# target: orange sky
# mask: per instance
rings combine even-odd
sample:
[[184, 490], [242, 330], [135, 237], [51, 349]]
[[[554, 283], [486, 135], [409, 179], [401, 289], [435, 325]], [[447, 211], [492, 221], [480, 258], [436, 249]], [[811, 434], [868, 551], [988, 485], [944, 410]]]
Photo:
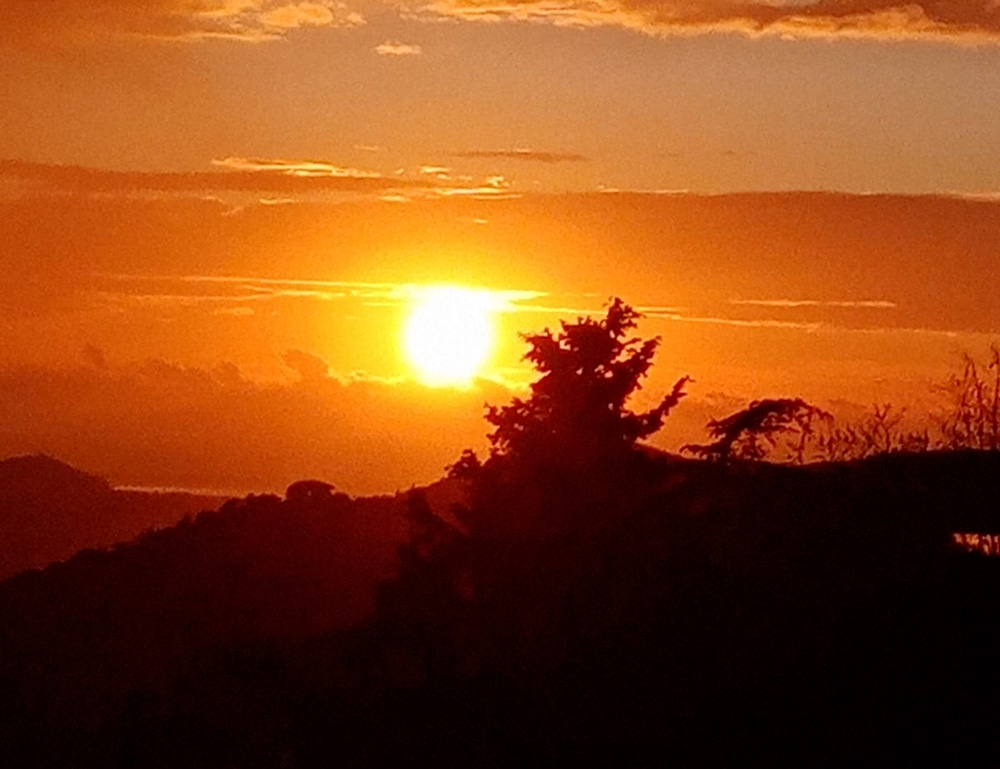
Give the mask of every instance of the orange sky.
[[[42, 450], [126, 484], [270, 490], [307, 475], [324, 477], [354, 492], [388, 491], [433, 479], [466, 445], [483, 445], [482, 402], [501, 402], [528, 377], [517, 333], [594, 312], [613, 294], [647, 311], [641, 332], [664, 340], [646, 391], [653, 395], [687, 372], [697, 381], [662, 439], [668, 447], [697, 436], [698, 426], [755, 396], [800, 395], [853, 409], [877, 400], [916, 403], [954, 367], [959, 350], [982, 351], [999, 330], [1000, 298], [994, 274], [1000, 228], [1000, 7], [976, 1], [898, 6], [874, 1], [565, 3], [446, 0], [424, 4], [178, 0], [9, 0], [0, 7], [0, 330], [0, 455]], [[413, 285], [445, 282], [506, 292], [499, 348], [482, 382], [469, 392], [430, 390], [416, 383], [398, 344]]]

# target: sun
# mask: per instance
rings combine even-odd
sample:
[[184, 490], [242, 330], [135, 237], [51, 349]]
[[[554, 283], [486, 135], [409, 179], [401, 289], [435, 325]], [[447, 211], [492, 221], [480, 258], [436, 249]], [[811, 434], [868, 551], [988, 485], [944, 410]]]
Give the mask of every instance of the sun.
[[420, 381], [429, 386], [468, 386], [480, 371], [492, 352], [496, 335], [493, 316], [495, 307], [490, 292], [456, 287], [428, 287], [415, 290], [413, 307], [405, 325], [403, 343], [406, 354]]

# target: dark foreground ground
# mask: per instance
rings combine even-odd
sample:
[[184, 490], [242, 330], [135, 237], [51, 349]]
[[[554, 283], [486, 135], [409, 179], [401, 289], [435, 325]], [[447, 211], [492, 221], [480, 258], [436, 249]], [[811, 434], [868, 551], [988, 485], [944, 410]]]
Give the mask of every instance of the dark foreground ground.
[[541, 473], [483, 490], [470, 509], [453, 514], [425, 504], [422, 495], [361, 500], [319, 491], [289, 499], [250, 497], [107, 550], [95, 550], [0, 583], [0, 763], [5, 766], [280, 767], [567, 764], [637, 765], [742, 763], [755, 755], [779, 763], [959, 763], [994, 750], [1000, 688], [1000, 559], [956, 544], [955, 533], [1000, 534], [1000, 454], [954, 452], [881, 456], [864, 462], [791, 468], [755, 464], [726, 466], [641, 455], [619, 466], [578, 476]]

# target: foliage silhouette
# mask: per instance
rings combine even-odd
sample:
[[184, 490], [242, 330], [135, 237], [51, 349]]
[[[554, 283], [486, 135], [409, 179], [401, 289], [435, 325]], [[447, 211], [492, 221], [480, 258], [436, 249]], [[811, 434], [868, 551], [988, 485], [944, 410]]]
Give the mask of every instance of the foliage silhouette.
[[527, 399], [516, 398], [509, 406], [487, 408], [491, 453], [484, 462], [468, 449], [449, 470], [466, 490], [465, 502], [455, 505], [451, 522], [433, 512], [421, 492], [411, 494], [408, 512], [412, 541], [399, 548], [399, 575], [380, 589], [377, 614], [380, 637], [392, 646], [394, 658], [419, 679], [441, 680], [479, 670], [501, 671], [502, 678], [528, 685], [518, 659], [559, 664], [563, 652], [538, 646], [538, 638], [565, 638], [575, 635], [570, 618], [557, 607], [578, 593], [593, 564], [583, 553], [599, 551], [602, 532], [612, 531], [648, 491], [649, 456], [636, 450], [636, 442], [654, 433], [684, 394], [685, 376], [651, 410], [635, 413], [627, 404], [650, 367], [659, 339], [641, 340], [629, 335], [640, 315], [619, 299], [613, 299], [602, 319], [578, 318], [576, 323], [562, 323], [562, 330], [523, 336], [530, 349], [525, 356], [540, 374]]
[[824, 461], [852, 461], [892, 453], [920, 453], [928, 450], [934, 445], [928, 430], [906, 430], [901, 426], [905, 415], [905, 409], [894, 410], [891, 404], [874, 405], [860, 419], [842, 424], [834, 422], [816, 440], [819, 457]]
[[532, 384], [529, 399], [514, 398], [510, 406], [490, 406], [485, 419], [496, 428], [489, 435], [492, 456], [581, 466], [621, 454], [660, 429], [666, 416], [682, 400], [689, 377], [682, 377], [657, 406], [639, 414], [626, 408], [627, 401], [641, 386], [660, 341], [658, 337], [646, 340], [627, 336], [642, 315], [618, 298], [612, 299], [602, 319], [579, 317], [575, 323], [562, 322], [562, 331], [555, 335], [547, 328], [540, 333], [522, 335], [530, 348], [524, 356], [542, 376]]
[[831, 462], [855, 461], [895, 453], [915, 454], [933, 450], [956, 451], [965, 450], [1000, 451], [1000, 346], [993, 342], [985, 359], [979, 359], [967, 352], [962, 354], [960, 370], [934, 389], [946, 396], [950, 402], [937, 413], [926, 414], [923, 419], [907, 420], [907, 408], [898, 408], [889, 403], [874, 404], [858, 418], [846, 419], [832, 415], [799, 399], [768, 399], [753, 401], [748, 408], [722, 419], [710, 421], [706, 428], [715, 441], [708, 444], [686, 444], [681, 450], [711, 461], [748, 460], [803, 464], [808, 461]]
[[323, 481], [312, 479], [307, 479], [294, 482], [287, 487], [285, 494], [286, 499], [293, 502], [315, 502], [325, 500], [333, 496], [336, 490], [334, 485]]
[[941, 421], [940, 427], [943, 438], [943, 447], [950, 449], [966, 448], [996, 451], [1000, 450], [1000, 347], [995, 343], [990, 346], [987, 359], [983, 362], [977, 361], [969, 352], [963, 355], [962, 373], [951, 376], [942, 389], [953, 399], [952, 408]]
[[605, 316], [599, 319], [578, 317], [575, 323], [562, 322], [562, 331], [522, 335], [530, 348], [524, 357], [540, 372], [527, 399], [515, 398], [508, 406], [487, 406], [486, 420], [495, 428], [489, 433], [490, 455], [484, 463], [469, 449], [449, 469], [450, 477], [466, 482], [469, 490], [469, 504], [456, 508], [456, 518], [467, 529], [485, 536], [515, 535], [550, 536], [571, 527], [599, 525], [625, 503], [620, 491], [630, 474], [642, 471], [643, 457], [635, 450], [638, 441], [655, 433], [685, 394], [684, 388], [691, 378], [683, 376], [653, 408], [639, 413], [628, 408], [629, 399], [640, 389], [660, 341], [658, 337], [644, 340], [629, 335], [642, 315], [616, 297], [609, 302]]
[[816, 420], [832, 421], [832, 415], [800, 399], [766, 399], [751, 402], [749, 407], [720, 420], [711, 420], [707, 427], [709, 434], [717, 440], [707, 445], [686, 444], [683, 450], [712, 461], [727, 462], [733, 460], [761, 461], [775, 448], [779, 437], [794, 434], [792, 459], [798, 464], [804, 463], [807, 443], [815, 431], [814, 424]]

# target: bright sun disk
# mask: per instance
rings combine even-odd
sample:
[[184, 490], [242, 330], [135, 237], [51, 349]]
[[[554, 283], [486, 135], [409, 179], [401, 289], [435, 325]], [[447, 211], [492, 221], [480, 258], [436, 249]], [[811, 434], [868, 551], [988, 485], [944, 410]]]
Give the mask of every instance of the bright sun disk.
[[404, 333], [404, 347], [409, 360], [416, 370], [419, 380], [428, 386], [467, 386], [480, 370], [492, 351], [495, 337], [493, 318], [494, 304], [489, 292], [453, 287], [433, 287], [419, 290], [415, 295], [416, 301], [407, 321]]

